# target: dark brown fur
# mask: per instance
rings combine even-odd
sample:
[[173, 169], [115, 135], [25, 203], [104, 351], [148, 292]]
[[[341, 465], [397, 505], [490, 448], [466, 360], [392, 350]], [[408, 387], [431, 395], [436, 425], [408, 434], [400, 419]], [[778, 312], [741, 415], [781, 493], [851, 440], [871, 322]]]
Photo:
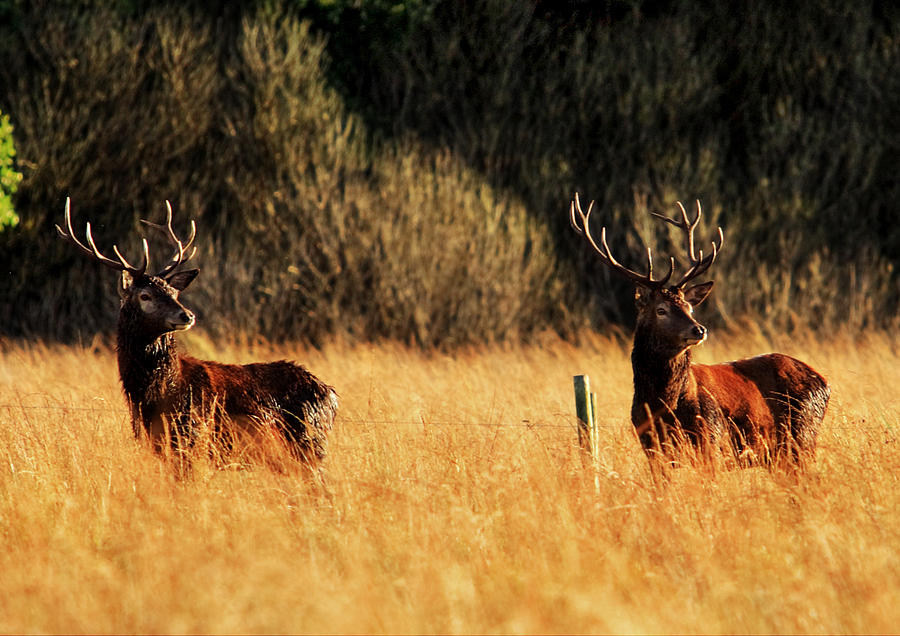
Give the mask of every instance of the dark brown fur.
[[826, 410], [830, 390], [824, 378], [803, 362], [782, 354], [775, 353], [714, 365], [692, 364], [691, 348], [705, 339], [707, 330], [692, 318], [692, 307], [706, 298], [713, 283], [704, 283], [683, 292], [679, 289], [641, 290], [638, 295], [638, 319], [632, 355], [635, 390], [631, 416], [642, 446], [649, 454], [667, 443], [676, 445], [679, 439], [686, 440], [697, 449], [726, 440], [746, 463], [769, 463], [777, 459], [798, 463], [813, 455], [818, 430]]
[[686, 442], [691, 448], [704, 450], [728, 441], [743, 463], [770, 462], [781, 459], [798, 465], [814, 453], [818, 429], [823, 420], [830, 392], [826, 379], [802, 362], [778, 353], [716, 365], [693, 365], [691, 349], [705, 340], [708, 330], [693, 318], [693, 307], [702, 303], [711, 291], [713, 281], [687, 287], [688, 283], [710, 270], [725, 242], [721, 227], [706, 254], [695, 245], [694, 233], [703, 213], [698, 199], [693, 220], [680, 201], [676, 204], [680, 212], [674, 219], [655, 212], [651, 215], [679, 229], [683, 236], [688, 269], [674, 281], [675, 258], [670, 256], [668, 272], [660, 278], [654, 278], [652, 251], [647, 247], [647, 273], [630, 270], [615, 259], [606, 240], [606, 229], [602, 230], [599, 242], [592, 236], [589, 223], [593, 202], [584, 213], [577, 192], [568, 210], [573, 229], [584, 238], [607, 267], [635, 283], [638, 315], [632, 354], [634, 389], [631, 418], [644, 450], [651, 456], [660, 450], [665, 456]]
[[157, 275], [146, 274], [149, 261], [149, 242], [144, 238], [142, 262], [135, 267], [113, 245], [114, 258], [103, 255], [94, 243], [89, 222], [85, 229], [86, 243], [77, 238], [71, 220], [71, 200], [66, 200], [65, 227], [55, 226], [59, 235], [96, 261], [122, 273], [119, 288], [121, 304], [117, 328], [117, 350], [120, 379], [131, 411], [132, 428], [136, 437], [148, 437], [157, 452], [191, 447], [202, 431], [211, 429], [212, 437], [228, 450], [246, 446], [252, 452], [261, 450], [265, 459], [268, 451], [260, 442], [285, 442], [291, 454], [313, 466], [325, 456], [327, 436], [332, 427], [337, 407], [337, 393], [302, 367], [287, 361], [238, 365], [204, 361], [179, 353], [173, 332], [192, 328], [195, 316], [178, 301], [179, 294], [198, 276], [199, 269], [176, 271], [195, 254], [191, 247], [196, 235], [196, 224], [191, 220], [191, 233], [185, 242], [178, 238], [172, 226], [172, 207], [166, 200], [166, 224], [144, 223], [165, 233], [174, 253]]
[[157, 451], [163, 451], [167, 445], [192, 444], [202, 421], [213, 421], [220, 439], [232, 439], [237, 432], [253, 437], [273, 429], [286, 440], [296, 457], [313, 463], [325, 457], [327, 436], [332, 426], [337, 407], [336, 393], [301, 366], [285, 361], [239, 365], [200, 360], [179, 353], [173, 331], [192, 327], [194, 316], [178, 301], [178, 294], [196, 277], [197, 269], [172, 274], [166, 279], [146, 275], [134, 280], [126, 273], [120, 290], [122, 301], [118, 324], [118, 363], [121, 382], [132, 413], [132, 424], [136, 436], [147, 436]]

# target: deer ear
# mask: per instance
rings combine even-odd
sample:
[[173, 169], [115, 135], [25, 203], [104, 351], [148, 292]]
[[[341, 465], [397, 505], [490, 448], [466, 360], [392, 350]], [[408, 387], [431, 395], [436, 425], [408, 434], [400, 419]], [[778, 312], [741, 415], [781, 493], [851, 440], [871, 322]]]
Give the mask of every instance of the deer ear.
[[119, 281], [118, 289], [118, 293], [121, 299], [125, 299], [126, 295], [126, 290], [131, 286], [133, 282], [133, 278], [131, 274], [123, 269]]
[[193, 269], [177, 272], [170, 275], [166, 280], [166, 282], [179, 291], [183, 291], [196, 277], [199, 273], [200, 269]]
[[708, 296], [714, 284], [714, 281], [709, 281], [704, 283], [698, 284], [691, 287], [684, 293], [685, 300], [692, 306], [700, 305]]

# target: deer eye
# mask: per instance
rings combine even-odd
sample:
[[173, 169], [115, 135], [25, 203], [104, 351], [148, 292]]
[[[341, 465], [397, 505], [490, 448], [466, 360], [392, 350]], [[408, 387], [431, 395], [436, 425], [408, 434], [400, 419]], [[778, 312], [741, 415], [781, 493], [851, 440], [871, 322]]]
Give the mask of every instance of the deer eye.
[[663, 307], [659, 307], [656, 311], [657, 315], [662, 316], [666, 315], [667, 314], [667, 310]]
[[147, 292], [141, 292], [139, 296], [140, 300], [145, 301], [150, 301], [152, 298], [151, 294]]

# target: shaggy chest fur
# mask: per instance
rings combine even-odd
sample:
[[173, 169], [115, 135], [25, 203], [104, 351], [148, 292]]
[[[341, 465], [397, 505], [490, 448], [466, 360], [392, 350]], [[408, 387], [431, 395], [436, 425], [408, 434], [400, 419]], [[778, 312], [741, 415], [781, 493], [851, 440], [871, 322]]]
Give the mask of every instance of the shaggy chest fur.
[[119, 338], [117, 352], [120, 380], [132, 414], [132, 426], [136, 436], [152, 428], [151, 423], [157, 421], [165, 414], [172, 416], [172, 425], [179, 424], [177, 415], [190, 411], [190, 404], [180, 377], [180, 360], [176, 353], [174, 338], [170, 333], [148, 343], [142, 343], [130, 338]]
[[721, 434], [722, 422], [721, 412], [714, 396], [700, 388], [691, 370], [692, 365], [690, 349], [672, 357], [661, 356], [654, 352], [650, 342], [636, 337], [632, 358], [634, 380], [634, 395], [630, 414], [644, 449], [656, 446], [658, 440], [665, 440], [674, 435], [676, 431], [685, 435], [690, 442], [698, 445], [704, 438], [715, 437]]

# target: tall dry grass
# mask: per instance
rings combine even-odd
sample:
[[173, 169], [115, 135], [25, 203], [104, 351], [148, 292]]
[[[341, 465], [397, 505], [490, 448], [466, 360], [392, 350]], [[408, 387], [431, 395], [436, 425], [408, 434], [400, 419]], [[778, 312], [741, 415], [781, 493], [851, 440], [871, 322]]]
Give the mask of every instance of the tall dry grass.
[[[809, 361], [832, 381], [833, 395], [814, 468], [799, 479], [755, 469], [714, 475], [690, 466], [677, 471], [667, 488], [655, 487], [627, 419], [631, 394], [627, 344], [592, 335], [579, 348], [551, 338], [539, 346], [475, 349], [449, 354], [427, 354], [398, 345], [329, 345], [320, 350], [242, 345], [219, 350], [195, 335], [186, 342], [192, 353], [234, 361], [292, 356], [338, 387], [343, 401], [323, 488], [293, 472], [199, 468], [183, 480], [132, 440], [111, 351], [101, 346], [65, 347], [0, 342], [0, 632], [883, 632], [900, 626], [900, 513], [898, 417], [900, 410], [900, 342], [882, 334], [825, 343], [801, 339], [771, 343], [758, 333], [740, 335], [719, 334], [698, 353], [705, 362], [779, 349]], [[596, 482], [576, 451], [571, 375], [585, 372], [599, 391], [601, 449]]]

